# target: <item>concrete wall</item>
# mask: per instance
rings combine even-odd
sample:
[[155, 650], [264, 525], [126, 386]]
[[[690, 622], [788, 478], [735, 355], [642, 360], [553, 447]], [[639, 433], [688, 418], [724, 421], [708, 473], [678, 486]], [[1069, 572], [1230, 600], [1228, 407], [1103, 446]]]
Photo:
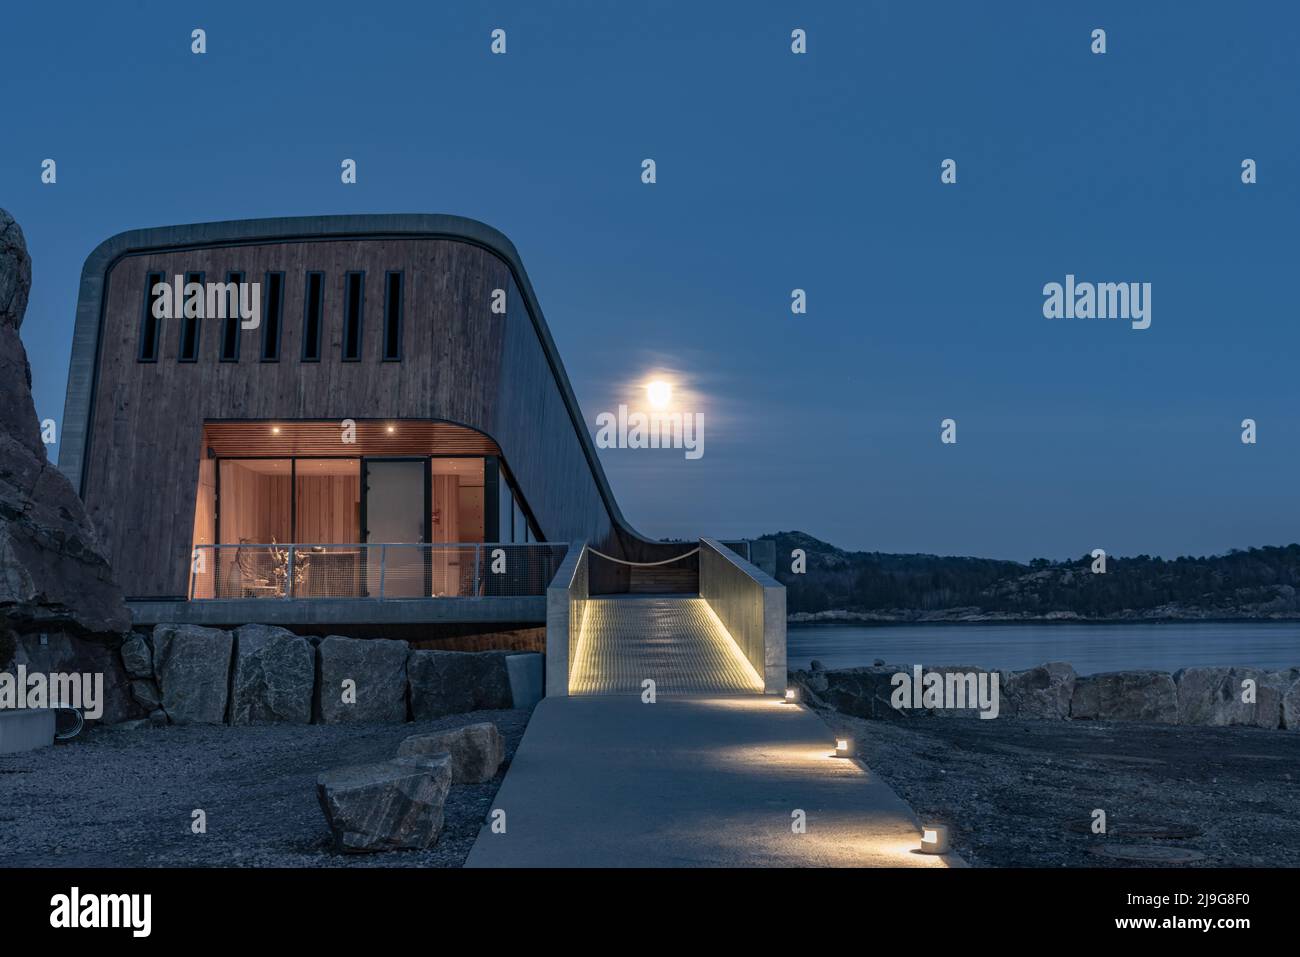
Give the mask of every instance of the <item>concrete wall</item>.
[[782, 693], [786, 684], [786, 595], [784, 586], [730, 549], [711, 539], [701, 539], [699, 595], [706, 600], [763, 680], [766, 693]]
[[568, 696], [569, 677], [581, 635], [589, 592], [589, 552], [586, 541], [573, 542], [547, 593], [546, 696]]

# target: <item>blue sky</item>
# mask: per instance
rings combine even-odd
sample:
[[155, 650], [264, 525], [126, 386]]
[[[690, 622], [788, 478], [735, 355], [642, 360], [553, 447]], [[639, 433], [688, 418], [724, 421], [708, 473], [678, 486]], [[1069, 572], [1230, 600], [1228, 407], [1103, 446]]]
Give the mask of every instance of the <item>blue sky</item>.
[[[706, 455], [690, 462], [679, 451], [607, 450], [601, 456], [625, 514], [651, 536], [737, 536], [798, 527], [844, 547], [1015, 558], [1076, 556], [1098, 546], [1113, 554], [1196, 554], [1300, 540], [1296, 269], [1300, 143], [1296, 7], [1282, 4], [1114, 3], [390, 3], [354, 4], [151, 3], [6, 10], [0, 46], [6, 79], [0, 201], [23, 225], [34, 260], [34, 288], [24, 329], [40, 416], [61, 417], [80, 266], [98, 242], [126, 228], [238, 218], [356, 212], [449, 212], [483, 220], [513, 238], [537, 291], [590, 427], [652, 369], [671, 369], [705, 416]], [[1152, 282], [1152, 325], [1044, 319], [1042, 287], [1070, 273], [1082, 280]], [[790, 314], [791, 289], [808, 290], [808, 315]], [[507, 29], [508, 54], [489, 54], [489, 32]], [[357, 185], [339, 183], [342, 158], [359, 161]], [[939, 443], [940, 420], [957, 419], [957, 445]], [[192, 28], [208, 30], [208, 54], [190, 54]], [[809, 53], [790, 54], [792, 28], [807, 29]], [[1259, 444], [1241, 444], [1240, 421], [1257, 419]], [[58, 160], [58, 184], [40, 184], [43, 158]], [[944, 158], [958, 161], [957, 185], [939, 183]], [[1257, 160], [1259, 183], [1241, 184], [1240, 162]], [[1090, 53], [1090, 32], [1107, 30], [1107, 54]], [[643, 158], [656, 159], [658, 183], [640, 183]]]

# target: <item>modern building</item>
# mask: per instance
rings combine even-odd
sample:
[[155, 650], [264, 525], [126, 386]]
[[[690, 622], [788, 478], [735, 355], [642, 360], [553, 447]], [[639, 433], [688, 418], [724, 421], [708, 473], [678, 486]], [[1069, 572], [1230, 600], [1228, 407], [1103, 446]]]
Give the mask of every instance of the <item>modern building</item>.
[[621, 516], [520, 258], [506, 237], [479, 222], [443, 215], [369, 215], [252, 220], [135, 230], [109, 238], [90, 255], [83, 270], [58, 465], [82, 495], [138, 624], [179, 621], [225, 626], [260, 620], [310, 632], [444, 639], [540, 633], [547, 620], [547, 590], [582, 563], [584, 596], [649, 591], [704, 595], [701, 569], [718, 548], [748, 574], [753, 567], [719, 543], [660, 543], [638, 534]]

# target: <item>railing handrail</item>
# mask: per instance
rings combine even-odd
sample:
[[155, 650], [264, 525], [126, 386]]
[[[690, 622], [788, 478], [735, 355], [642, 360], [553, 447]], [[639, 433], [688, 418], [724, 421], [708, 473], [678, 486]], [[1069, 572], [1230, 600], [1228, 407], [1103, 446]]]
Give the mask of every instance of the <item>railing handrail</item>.
[[338, 548], [379, 547], [383, 546], [479, 548], [491, 546], [567, 548], [570, 543], [548, 541], [544, 542], [451, 542], [418, 543], [400, 542], [331, 543], [309, 542], [242, 542], [208, 543], [195, 545], [193, 549], [212, 548], [264, 547], [287, 548]]
[[[562, 564], [571, 546], [564, 542], [474, 542], [414, 543], [352, 542], [330, 543], [304, 542], [204, 543], [192, 547], [189, 600], [218, 600], [232, 596], [226, 593], [228, 583], [244, 593], [233, 597], [282, 599], [331, 597], [384, 598], [497, 597], [544, 594], [555, 565]], [[412, 587], [411, 569], [423, 565], [424, 594], [402, 594]], [[252, 569], [244, 565], [246, 559], [255, 563], [271, 562], [272, 567]], [[389, 570], [397, 583], [397, 595], [389, 595]], [[207, 550], [213, 551], [212, 570], [205, 569]], [[211, 576], [204, 586], [202, 597], [198, 593], [200, 576]], [[472, 579], [464, 577], [470, 555], [473, 568]], [[222, 552], [236, 553], [232, 563], [222, 556]], [[501, 549], [507, 564], [497, 568]], [[329, 594], [341, 585], [347, 594]], [[348, 560], [346, 567], [336, 564], [339, 559]]]

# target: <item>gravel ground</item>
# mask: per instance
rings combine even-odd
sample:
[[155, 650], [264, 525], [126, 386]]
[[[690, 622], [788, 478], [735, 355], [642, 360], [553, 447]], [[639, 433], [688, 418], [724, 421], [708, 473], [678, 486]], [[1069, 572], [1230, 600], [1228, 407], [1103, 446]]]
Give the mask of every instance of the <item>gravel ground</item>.
[[[462, 867], [526, 727], [529, 710], [477, 712], [400, 725], [328, 725], [251, 727], [190, 726], [131, 730], [91, 729], [75, 742], [25, 754], [0, 756], [0, 867], [67, 866]], [[436, 845], [428, 850], [350, 855], [335, 854], [316, 795], [315, 778], [321, 770], [387, 759], [406, 736], [478, 722], [494, 720], [506, 741], [506, 762], [492, 781], [479, 785], [453, 785], [446, 804], [444, 829]], [[192, 811], [200, 807], [207, 813], [207, 834], [191, 834]]]
[[[1300, 866], [1300, 733], [1239, 727], [1221, 728], [1154, 725], [1115, 722], [934, 718], [872, 722], [825, 710], [821, 716], [836, 733], [853, 735], [860, 758], [894, 788], [923, 819], [949, 825], [954, 848], [971, 866], [1076, 867], [1180, 866], [1185, 867]], [[1092, 834], [1093, 809], [1106, 811], [1107, 835]]]

